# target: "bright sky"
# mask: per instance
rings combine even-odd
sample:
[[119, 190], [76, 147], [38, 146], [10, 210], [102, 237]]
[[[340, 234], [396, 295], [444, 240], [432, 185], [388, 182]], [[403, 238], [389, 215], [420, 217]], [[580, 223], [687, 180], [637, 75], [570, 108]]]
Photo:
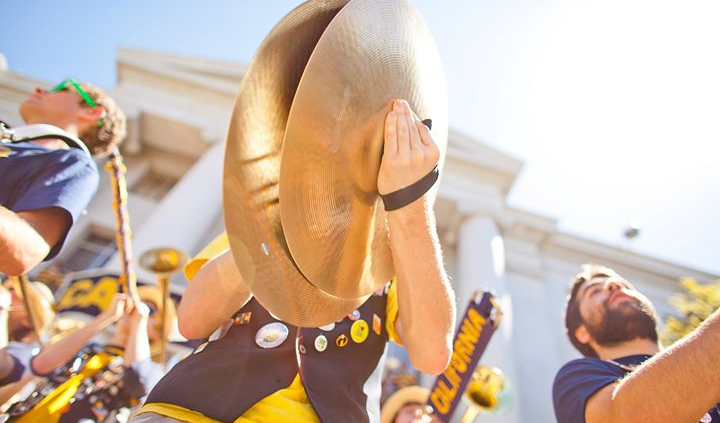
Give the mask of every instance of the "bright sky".
[[[411, 0], [426, 20], [438, 44], [447, 74], [450, 100], [450, 125], [525, 162], [525, 166], [510, 195], [509, 204], [558, 219], [563, 230], [612, 244], [621, 244], [623, 227], [630, 222], [641, 222], [641, 236], [629, 245], [632, 250], [720, 274], [720, 199], [720, 55], [716, 54], [720, 34], [720, 3], [714, 0], [479, 0]], [[249, 61], [260, 42], [278, 20], [301, 1], [183, 0], [126, 0], [119, 2], [88, 0], [3, 0], [4, 19], [0, 27], [0, 51], [6, 56], [11, 70], [54, 82], [70, 76], [112, 87], [117, 46], [133, 47], [234, 61]]]

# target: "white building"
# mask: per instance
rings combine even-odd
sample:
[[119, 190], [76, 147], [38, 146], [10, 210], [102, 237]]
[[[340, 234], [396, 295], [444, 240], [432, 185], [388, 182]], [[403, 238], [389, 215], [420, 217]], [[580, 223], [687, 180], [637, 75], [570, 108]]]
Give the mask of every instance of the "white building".
[[[594, 262], [611, 266], [635, 283], [655, 303], [661, 316], [671, 311], [665, 300], [670, 294], [679, 291], [678, 278], [691, 275], [703, 283], [720, 277], [558, 231], [556, 220], [507, 206], [506, 197], [522, 167], [521, 162], [451, 129], [446, 168], [435, 209], [447, 267], [458, 296], [458, 310], [463, 311], [472, 292], [482, 287], [492, 287], [501, 298], [506, 317], [481, 362], [499, 366], [508, 376], [516, 392], [513, 409], [504, 416], [482, 417], [483, 421], [513, 422], [554, 422], [550, 385], [559, 366], [578, 355], [565, 337], [561, 315], [568, 284], [583, 262]], [[171, 246], [193, 254], [223, 229], [221, 202], [222, 160], [226, 128], [245, 65], [131, 49], [120, 49], [117, 60], [118, 83], [109, 91], [129, 116], [129, 134], [123, 149], [128, 170], [129, 208], [135, 256], [156, 246]], [[67, 270], [105, 266], [117, 269], [118, 261], [114, 254], [114, 219], [109, 178], [105, 171], [101, 186], [86, 215], [75, 227], [57, 263]], [[22, 124], [16, 107], [36, 85], [49, 86], [53, 81], [40, 81], [0, 68], [0, 117], [12, 125]], [[138, 270], [141, 279], [152, 280], [152, 276]], [[183, 280], [175, 278], [179, 290]]]

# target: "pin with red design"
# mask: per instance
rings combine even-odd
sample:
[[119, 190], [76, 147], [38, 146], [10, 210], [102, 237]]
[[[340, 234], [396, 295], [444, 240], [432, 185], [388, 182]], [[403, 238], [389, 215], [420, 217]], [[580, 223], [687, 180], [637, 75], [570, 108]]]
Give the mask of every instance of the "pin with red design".
[[248, 311], [235, 315], [233, 323], [236, 325], [240, 325], [249, 323], [251, 318], [252, 313], [251, 311]]

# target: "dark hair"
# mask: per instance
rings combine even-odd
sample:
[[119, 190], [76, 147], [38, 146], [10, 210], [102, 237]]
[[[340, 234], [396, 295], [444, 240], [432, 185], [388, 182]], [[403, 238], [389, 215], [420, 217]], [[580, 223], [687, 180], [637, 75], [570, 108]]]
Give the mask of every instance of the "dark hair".
[[574, 347], [582, 354], [587, 357], [599, 357], [593, 348], [586, 344], [580, 342], [575, 335], [575, 331], [584, 323], [580, 310], [580, 305], [577, 299], [577, 295], [582, 285], [596, 277], [619, 277], [619, 274], [612, 269], [603, 266], [592, 264], [583, 264], [581, 272], [576, 275], [572, 283], [569, 295], [567, 297], [565, 312], [564, 317], [567, 336]]
[[106, 113], [102, 119], [103, 123], [101, 126], [93, 126], [79, 134], [79, 138], [84, 142], [93, 156], [104, 156], [110, 153], [114, 147], [119, 145], [126, 135], [126, 117], [124, 113], [110, 96], [101, 89], [91, 84], [85, 83], [80, 83], [82, 87], [88, 94], [99, 106], [103, 107]]

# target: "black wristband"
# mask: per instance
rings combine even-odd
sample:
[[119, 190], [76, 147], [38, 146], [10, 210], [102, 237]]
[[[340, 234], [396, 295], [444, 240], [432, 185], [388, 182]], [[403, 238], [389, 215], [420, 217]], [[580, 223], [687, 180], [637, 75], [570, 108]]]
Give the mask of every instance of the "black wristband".
[[439, 177], [439, 172], [437, 164], [431, 172], [416, 182], [404, 188], [385, 195], [380, 195], [383, 201], [386, 211], [391, 211], [399, 209], [408, 205], [424, 195], [435, 183]]

